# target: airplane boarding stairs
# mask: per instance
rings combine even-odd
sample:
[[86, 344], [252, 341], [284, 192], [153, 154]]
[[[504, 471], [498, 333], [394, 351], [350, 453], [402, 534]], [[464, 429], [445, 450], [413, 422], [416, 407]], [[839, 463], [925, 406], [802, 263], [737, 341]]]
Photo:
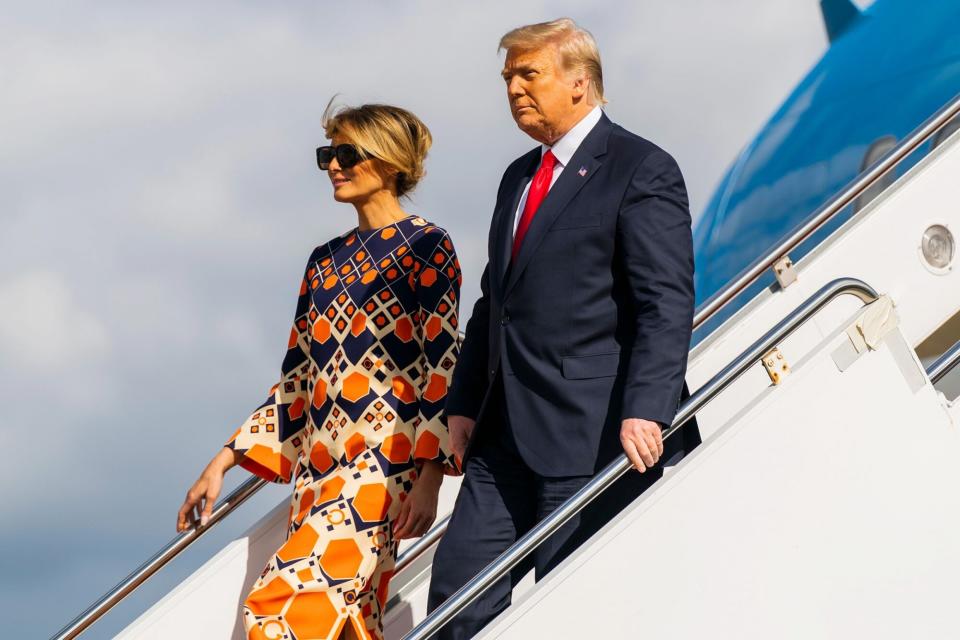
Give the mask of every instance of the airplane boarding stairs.
[[[689, 355], [688, 382], [696, 391], [678, 418], [696, 413], [705, 442], [542, 582], [522, 584], [511, 608], [486, 630], [483, 638], [572, 637], [642, 632], [669, 637], [768, 637], [892, 635], [957, 636], [948, 618], [954, 576], [960, 572], [960, 402], [955, 402], [959, 367], [950, 372], [960, 350], [952, 349], [929, 376], [923, 368], [960, 338], [960, 278], [954, 268], [930, 266], [919, 246], [929, 228], [960, 229], [960, 134], [955, 134], [929, 153], [793, 267], [796, 277], [761, 292], [696, 346]], [[243, 638], [237, 607], [268, 557], [283, 541], [287, 509], [285, 500], [116, 636], [125, 639], [184, 637]], [[385, 628], [387, 638], [425, 638], [434, 620], [423, 622], [433, 545], [430, 539], [401, 547], [401, 571], [393, 578]], [[883, 175], [876, 167], [819, 212], [821, 219], [767, 257], [769, 266]], [[917, 130], [878, 168], [890, 170], [960, 111], [957, 99]], [[459, 483], [445, 479], [439, 519], [448, 514]], [[75, 637], [82, 627], [68, 627], [57, 638]]]
[[[579, 638], [643, 636], [661, 638], [955, 638], [960, 631], [955, 612], [960, 556], [960, 405], [949, 407], [940, 398], [898, 327], [873, 322], [886, 313], [888, 299], [882, 298], [837, 327], [797, 361], [780, 385], [771, 385], [716, 430], [701, 447], [540, 583], [478, 637], [483, 638]], [[847, 328], [865, 332], [875, 345], [858, 352]]]

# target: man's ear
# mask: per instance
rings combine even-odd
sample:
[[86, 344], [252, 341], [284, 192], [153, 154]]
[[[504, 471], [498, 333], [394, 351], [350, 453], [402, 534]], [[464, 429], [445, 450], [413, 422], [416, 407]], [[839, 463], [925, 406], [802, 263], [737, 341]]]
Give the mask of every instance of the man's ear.
[[585, 97], [587, 94], [589, 86], [589, 79], [586, 75], [581, 73], [573, 78], [573, 96], [575, 100], [578, 100]]

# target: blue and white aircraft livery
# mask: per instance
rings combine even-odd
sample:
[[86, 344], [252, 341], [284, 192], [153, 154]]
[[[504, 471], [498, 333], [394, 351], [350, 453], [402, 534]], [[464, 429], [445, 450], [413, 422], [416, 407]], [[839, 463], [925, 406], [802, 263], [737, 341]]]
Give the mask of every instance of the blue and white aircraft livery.
[[[734, 163], [722, 179], [693, 232], [697, 264], [696, 283], [698, 304], [712, 297], [731, 279], [765, 253], [860, 173], [960, 92], [960, 0], [877, 0], [863, 11], [848, 0], [820, 0], [830, 47]], [[953, 120], [930, 144], [930, 148], [957, 129], [960, 122]], [[850, 216], [848, 212], [817, 235], [821, 238]], [[890, 173], [883, 179], [890, 183], [897, 177]], [[912, 163], [906, 162], [896, 173], [902, 173]]]

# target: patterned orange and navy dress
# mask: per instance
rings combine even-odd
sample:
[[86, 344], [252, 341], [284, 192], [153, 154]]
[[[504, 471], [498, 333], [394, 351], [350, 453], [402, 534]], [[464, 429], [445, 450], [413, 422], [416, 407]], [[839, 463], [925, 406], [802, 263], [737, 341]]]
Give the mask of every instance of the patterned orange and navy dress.
[[338, 638], [345, 624], [351, 624], [359, 638], [381, 638], [382, 618], [397, 551], [390, 527], [417, 476], [417, 465], [429, 459], [444, 464], [446, 473], [457, 473], [441, 414], [458, 352], [458, 297], [461, 278], [459, 263], [447, 232], [413, 215], [382, 228], [365, 231], [354, 230], [315, 249], [307, 265], [280, 380], [265, 403], [252, 414], [225, 446], [243, 454], [241, 466], [274, 483], [295, 481], [286, 543], [273, 555], [245, 601], [242, 612], [249, 639], [312, 640]]

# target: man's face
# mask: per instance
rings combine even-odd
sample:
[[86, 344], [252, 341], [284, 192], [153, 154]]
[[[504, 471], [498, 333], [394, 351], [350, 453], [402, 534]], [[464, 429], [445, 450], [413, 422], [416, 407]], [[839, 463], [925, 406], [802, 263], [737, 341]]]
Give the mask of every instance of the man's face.
[[507, 52], [502, 76], [505, 82], [512, 115], [519, 128], [535, 139], [546, 144], [551, 144], [566, 132], [579, 104], [583, 99], [585, 81], [566, 71], [562, 66], [559, 53], [554, 45], [549, 45], [540, 49], [521, 49], [511, 48]]

